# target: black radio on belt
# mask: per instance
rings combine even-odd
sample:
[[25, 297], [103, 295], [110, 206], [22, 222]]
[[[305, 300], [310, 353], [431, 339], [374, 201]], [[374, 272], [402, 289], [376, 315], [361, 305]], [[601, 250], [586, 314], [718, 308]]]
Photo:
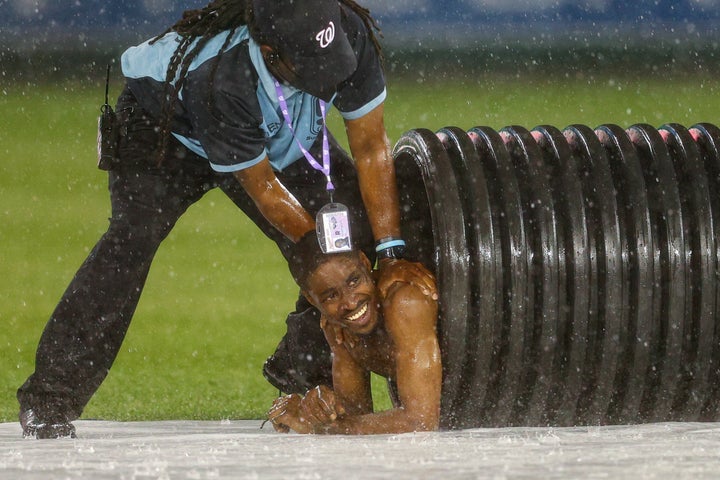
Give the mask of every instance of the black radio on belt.
[[102, 170], [110, 170], [112, 166], [116, 163], [117, 147], [119, 139], [119, 131], [117, 118], [114, 111], [108, 102], [110, 71], [110, 65], [108, 65], [107, 70], [105, 96], [105, 102], [101, 109], [101, 114], [98, 120], [98, 135], [97, 139], [98, 155], [98, 168]]

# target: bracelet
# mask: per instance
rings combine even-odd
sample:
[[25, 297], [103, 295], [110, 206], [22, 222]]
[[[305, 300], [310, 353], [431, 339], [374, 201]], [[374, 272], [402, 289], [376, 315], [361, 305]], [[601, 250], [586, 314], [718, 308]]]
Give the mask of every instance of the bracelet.
[[405, 248], [406, 244], [404, 240], [391, 237], [386, 237], [377, 242], [376, 251], [378, 260], [387, 259], [399, 259], [404, 258]]
[[386, 237], [379, 240], [376, 244], [375, 250], [379, 253], [381, 251], [388, 248], [400, 246], [403, 247], [406, 245], [405, 241], [401, 239], [392, 237]]

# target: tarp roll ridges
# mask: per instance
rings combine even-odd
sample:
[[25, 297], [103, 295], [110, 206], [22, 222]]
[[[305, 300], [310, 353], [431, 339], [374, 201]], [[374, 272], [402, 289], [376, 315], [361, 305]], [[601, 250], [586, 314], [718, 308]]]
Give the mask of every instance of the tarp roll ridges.
[[413, 256], [435, 270], [440, 292], [439, 334], [443, 356], [442, 427], [449, 428], [496, 426], [594, 425], [667, 421], [707, 421], [719, 419], [720, 373], [720, 283], [718, 277], [720, 262], [720, 129], [705, 122], [687, 128], [674, 123], [655, 128], [641, 123], [625, 129], [611, 123], [594, 128], [575, 124], [561, 130], [546, 124], [530, 130], [512, 125], [497, 131], [487, 127], [408, 130], [394, 147], [404, 235]]

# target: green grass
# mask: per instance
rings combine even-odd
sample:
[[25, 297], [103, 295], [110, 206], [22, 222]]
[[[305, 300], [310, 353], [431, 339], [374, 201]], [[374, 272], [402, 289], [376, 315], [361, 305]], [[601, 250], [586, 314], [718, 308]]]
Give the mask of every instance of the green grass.
[[[275, 247], [218, 192], [211, 192], [182, 218], [157, 255], [130, 331], [110, 375], [88, 406], [83, 417], [125, 420], [186, 418], [190, 419], [261, 418], [276, 393], [263, 379], [259, 369], [284, 332], [284, 315], [291, 309], [297, 292]], [[104, 230], [110, 213], [105, 174], [95, 168], [95, 123], [103, 87], [93, 84], [76, 83], [40, 86], [32, 84], [6, 85], [0, 92], [0, 302], [0, 421], [15, 421], [17, 413], [15, 390], [33, 370], [35, 348], [45, 322], [75, 271]], [[393, 144], [405, 130], [421, 127], [433, 130], [452, 125], [466, 129], [480, 124], [499, 129], [508, 125], [534, 126], [545, 123], [562, 128], [575, 122], [589, 125], [649, 123], [658, 126], [669, 121], [689, 125], [698, 122], [720, 123], [720, 82], [709, 76], [695, 75], [637, 78], [629, 72], [582, 77], [486, 74], [481, 77], [432, 80], [423, 75], [390, 82], [390, 95], [386, 105], [386, 125]], [[330, 117], [331, 128], [342, 133], [339, 117]]]

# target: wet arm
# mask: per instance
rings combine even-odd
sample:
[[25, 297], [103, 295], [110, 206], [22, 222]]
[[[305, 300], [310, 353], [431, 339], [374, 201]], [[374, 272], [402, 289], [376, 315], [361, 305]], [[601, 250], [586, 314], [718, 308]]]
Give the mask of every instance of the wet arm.
[[[401, 238], [399, 201], [394, 162], [384, 123], [384, 107], [382, 103], [363, 117], [353, 120], [346, 120], [345, 125], [351, 152], [356, 166], [361, 193], [375, 239], [379, 240], [387, 237]], [[435, 282], [431, 273], [419, 264], [408, 262], [404, 260], [386, 260], [379, 262], [380, 274], [379, 286], [384, 295], [393, 282], [408, 282], [420, 287], [426, 295], [437, 299], [437, 292]]]
[[[371, 413], [373, 409], [370, 379], [370, 372], [357, 363], [343, 345], [331, 344], [333, 363], [332, 367], [333, 379], [333, 389], [336, 396], [344, 408], [346, 415], [359, 415]], [[329, 337], [327, 341], [332, 341]]]
[[344, 415], [325, 427], [325, 433], [359, 434], [397, 433], [415, 431], [437, 430], [439, 423], [440, 401], [442, 374], [440, 351], [436, 332], [437, 304], [412, 285], [402, 285], [393, 294], [396, 298], [385, 311], [387, 329], [395, 345], [396, 377], [401, 407], [377, 413], [369, 413], [358, 415]]
[[266, 156], [263, 161], [249, 168], [234, 172], [235, 177], [252, 199], [262, 214], [271, 224], [292, 241], [296, 242], [306, 233], [315, 228], [313, 219], [291, 193], [279, 182], [270, 165], [269, 161]]
[[400, 237], [399, 203], [396, 182], [394, 164], [384, 124], [384, 108], [382, 104], [358, 119], [344, 121], [352, 156], [355, 162], [361, 192], [375, 239], [390, 237]]

